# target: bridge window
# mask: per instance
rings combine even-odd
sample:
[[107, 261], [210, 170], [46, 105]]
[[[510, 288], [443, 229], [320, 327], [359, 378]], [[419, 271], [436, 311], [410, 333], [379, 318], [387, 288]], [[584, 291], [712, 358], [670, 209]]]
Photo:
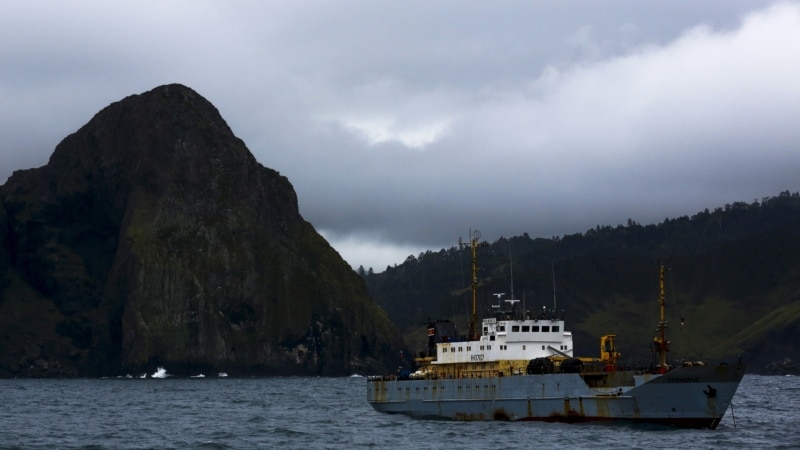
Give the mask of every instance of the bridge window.
[[559, 330], [559, 326], [552, 326], [552, 331], [554, 332], [558, 332]]
[[503, 325], [498, 325], [497, 327], [497, 331], [505, 331], [505, 326]]
[[533, 326], [531, 328], [532, 333], [533, 332], [538, 332], [540, 331], [540, 327], [537, 325]]
[[517, 325], [513, 326], [512, 327], [512, 332], [518, 332], [520, 331], [519, 326], [515, 326]]
[[530, 326], [526, 325], [524, 326], [522, 326], [522, 330], [520, 331], [525, 332], [529, 332], [530, 330]]
[[548, 332], [550, 331], [550, 327], [548, 326], [542, 326], [542, 332]]

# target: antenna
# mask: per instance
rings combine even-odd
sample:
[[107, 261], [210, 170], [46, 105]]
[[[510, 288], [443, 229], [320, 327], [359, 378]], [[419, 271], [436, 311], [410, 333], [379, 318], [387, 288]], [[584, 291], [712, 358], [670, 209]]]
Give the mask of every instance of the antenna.
[[498, 302], [497, 305], [491, 305], [493, 309], [494, 308], [499, 308], [500, 304], [500, 299], [506, 294], [504, 293], [493, 293], [492, 295], [496, 297]]
[[513, 260], [511, 256], [511, 252], [509, 250], [509, 258], [510, 272], [511, 292], [511, 298], [514, 299], [514, 290], [513, 269]]
[[553, 306], [554, 311], [557, 311], [556, 291], [555, 274], [554, 267], [554, 263], [552, 262], [551, 261], [552, 276], [553, 292], [553, 296], [554, 308]]

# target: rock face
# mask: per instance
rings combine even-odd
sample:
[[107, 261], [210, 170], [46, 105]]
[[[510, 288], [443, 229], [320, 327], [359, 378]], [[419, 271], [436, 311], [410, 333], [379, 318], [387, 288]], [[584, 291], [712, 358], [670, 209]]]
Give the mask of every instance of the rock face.
[[169, 85], [126, 98], [103, 109], [91, 121], [58, 145], [45, 167], [15, 172], [0, 190], [0, 237], [4, 237], [0, 251], [0, 376], [48, 376], [138, 374], [162, 366], [177, 376], [218, 370], [232, 374], [293, 374], [338, 375], [387, 370], [395, 365], [403, 341], [383, 310], [370, 299], [362, 280], [299, 213], [296, 196], [288, 179], [258, 163], [241, 140], [235, 137], [214, 106], [191, 89], [180, 85]]

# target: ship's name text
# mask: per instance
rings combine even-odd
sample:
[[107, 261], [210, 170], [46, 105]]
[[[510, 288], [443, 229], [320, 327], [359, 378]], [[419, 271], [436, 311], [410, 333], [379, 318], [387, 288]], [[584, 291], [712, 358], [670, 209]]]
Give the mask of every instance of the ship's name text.
[[482, 354], [478, 354], [480, 355], [471, 355], [471, 361], [483, 361], [484, 359], [484, 355]]

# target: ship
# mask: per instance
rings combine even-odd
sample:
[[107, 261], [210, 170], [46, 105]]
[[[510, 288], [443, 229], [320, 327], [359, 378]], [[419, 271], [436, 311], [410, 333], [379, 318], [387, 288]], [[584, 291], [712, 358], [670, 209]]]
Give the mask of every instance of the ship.
[[378, 412], [407, 415], [416, 418], [467, 421], [536, 421], [578, 423], [582, 422], [615, 421], [661, 424], [675, 427], [716, 429], [732, 404], [733, 397], [745, 373], [746, 365], [742, 360], [709, 362], [693, 361], [670, 365], [667, 361], [669, 346], [665, 316], [665, 264], [660, 264], [659, 277], [660, 319], [651, 346], [656, 360], [641, 367], [620, 365], [620, 353], [615, 349], [615, 334], [601, 335], [599, 357], [575, 357], [572, 333], [566, 329], [563, 313], [544, 308], [535, 314], [517, 310], [518, 301], [511, 298], [482, 318], [481, 329], [477, 328], [476, 300], [478, 280], [477, 251], [480, 233], [472, 232], [467, 244], [472, 254], [472, 311], [468, 336], [459, 337], [454, 323], [446, 319], [428, 323], [428, 349], [415, 358], [416, 370], [400, 369], [395, 374], [365, 377], [367, 402]]

